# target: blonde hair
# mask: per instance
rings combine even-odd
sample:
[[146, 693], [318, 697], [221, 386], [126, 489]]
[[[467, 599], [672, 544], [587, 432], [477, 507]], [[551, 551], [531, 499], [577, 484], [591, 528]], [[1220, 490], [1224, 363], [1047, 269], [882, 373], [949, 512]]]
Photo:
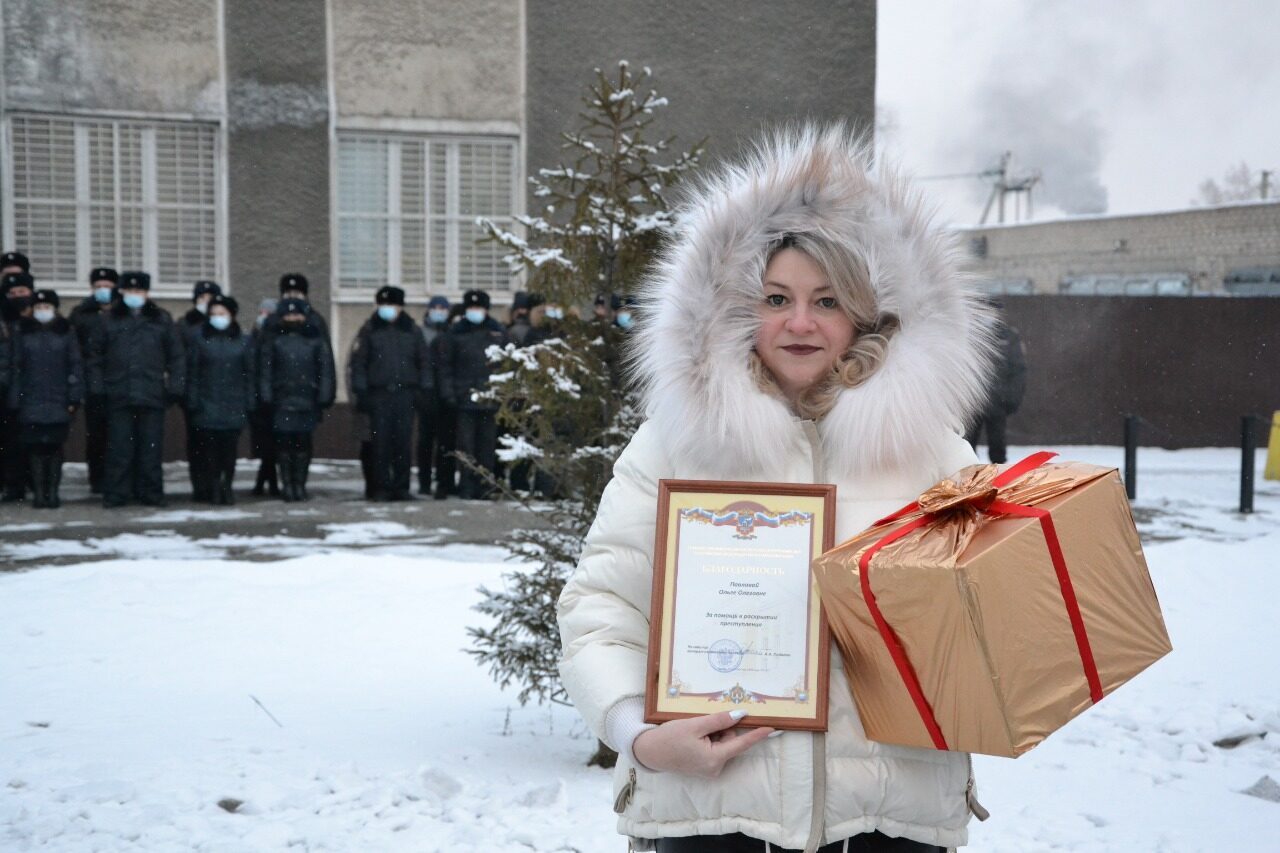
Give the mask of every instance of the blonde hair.
[[[827, 377], [805, 390], [796, 402], [797, 414], [804, 418], [819, 420], [829, 412], [844, 389], [857, 387], [871, 377], [884, 361], [890, 339], [901, 328], [897, 315], [880, 312], [871, 284], [869, 270], [863, 258], [846, 246], [815, 233], [795, 233], [785, 235], [768, 246], [765, 255], [765, 267], [779, 251], [786, 249], [796, 249], [812, 259], [822, 270], [835, 291], [837, 302], [854, 326], [855, 336], [850, 348], [839, 356]], [[773, 376], [753, 348], [750, 357], [750, 370], [763, 391], [782, 397], [781, 392]]]

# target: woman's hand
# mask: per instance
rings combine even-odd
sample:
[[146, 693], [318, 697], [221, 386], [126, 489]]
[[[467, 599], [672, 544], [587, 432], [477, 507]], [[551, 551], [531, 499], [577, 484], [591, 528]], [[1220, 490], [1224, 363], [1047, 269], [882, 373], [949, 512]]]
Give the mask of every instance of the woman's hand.
[[726, 763], [774, 733], [773, 728], [737, 729], [736, 724], [748, 714], [744, 709], [692, 718], [668, 721], [641, 734], [632, 745], [633, 754], [643, 766], [655, 771], [672, 771], [708, 778], [715, 778], [721, 773]]

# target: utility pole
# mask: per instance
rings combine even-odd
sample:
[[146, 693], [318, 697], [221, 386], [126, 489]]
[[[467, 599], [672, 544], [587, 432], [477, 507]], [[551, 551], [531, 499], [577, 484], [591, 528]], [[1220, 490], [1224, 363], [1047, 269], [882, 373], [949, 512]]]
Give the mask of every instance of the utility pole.
[[1270, 182], [1274, 170], [1261, 170], [1261, 200], [1267, 200], [1269, 196]]

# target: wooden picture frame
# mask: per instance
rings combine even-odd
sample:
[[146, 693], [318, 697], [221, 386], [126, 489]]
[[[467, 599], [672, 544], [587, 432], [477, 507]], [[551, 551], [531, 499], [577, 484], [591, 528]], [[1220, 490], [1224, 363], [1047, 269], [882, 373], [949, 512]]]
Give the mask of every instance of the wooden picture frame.
[[830, 635], [810, 563], [834, 545], [836, 493], [835, 485], [660, 479], [644, 719], [652, 724], [741, 708], [750, 712], [740, 725], [825, 732], [828, 721]]

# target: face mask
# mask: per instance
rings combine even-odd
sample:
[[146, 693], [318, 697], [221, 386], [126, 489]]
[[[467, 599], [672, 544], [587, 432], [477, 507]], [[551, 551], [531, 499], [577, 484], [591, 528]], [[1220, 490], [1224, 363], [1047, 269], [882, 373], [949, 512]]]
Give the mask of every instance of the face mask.
[[194, 305], [197, 311], [202, 314], [207, 314], [209, 309], [208, 308], [208, 302], [199, 302]]
[[107, 304], [112, 300], [114, 289], [109, 287], [99, 287], [94, 290], [93, 294], [95, 301], [101, 304]]
[[545, 312], [545, 316], [549, 319], [554, 320], [562, 320], [564, 317], [564, 309], [557, 307], [548, 307]]
[[209, 318], [209, 323], [215, 330], [222, 331], [228, 329], [231, 323], [231, 318], [226, 315], [217, 315]]
[[33, 312], [34, 319], [43, 324], [51, 322], [55, 316], [55, 309], [38, 309]]
[[267, 315], [259, 315], [255, 321], [256, 325], [260, 328], [264, 327], [267, 320]]
[[449, 314], [448, 309], [433, 309], [429, 311], [429, 319], [431, 323], [439, 324], [447, 322]]
[[144, 295], [130, 293], [123, 296], [122, 301], [128, 308], [136, 310], [142, 308], [146, 303], [147, 299]]
[[477, 325], [482, 324], [486, 317], [486, 310], [479, 308], [466, 309], [465, 315], [466, 319], [470, 322]]
[[7, 297], [9, 306], [15, 311], [20, 313], [26, 310], [32, 306], [32, 297], [28, 296]]
[[382, 305], [377, 308], [377, 313], [380, 319], [388, 323], [394, 321], [398, 316], [399, 310], [396, 306], [388, 305]]
[[619, 326], [624, 329], [628, 329], [632, 327], [634, 320], [631, 314], [626, 312], [621, 312], [616, 316], [616, 321]]

